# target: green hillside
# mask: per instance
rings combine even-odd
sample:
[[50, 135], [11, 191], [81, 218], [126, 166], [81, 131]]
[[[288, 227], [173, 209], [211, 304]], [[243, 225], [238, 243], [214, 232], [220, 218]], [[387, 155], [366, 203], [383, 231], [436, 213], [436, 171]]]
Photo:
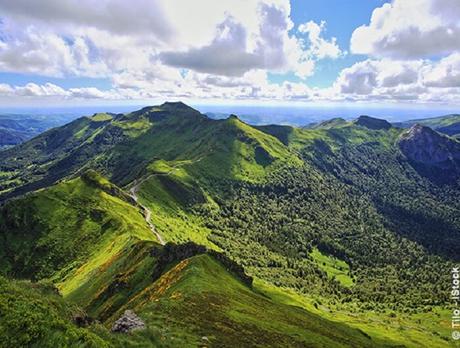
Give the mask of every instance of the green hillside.
[[84, 318], [84, 312], [75, 305], [67, 302], [58, 295], [52, 285], [33, 283], [26, 281], [14, 281], [0, 276], [0, 328], [1, 336], [0, 347], [54, 347], [59, 346], [108, 347], [107, 342], [96, 334], [85, 328], [78, 327], [74, 322], [74, 318]]
[[[103, 346], [107, 345], [122, 346], [152, 343], [152, 338], [175, 340], [167, 343], [177, 345], [199, 345], [202, 336], [209, 335], [210, 344], [229, 345], [237, 340], [248, 345], [259, 343], [265, 345], [282, 346], [292, 341], [292, 335], [299, 336], [293, 346], [301, 346], [307, 342], [332, 346], [366, 346], [369, 340], [366, 335], [340, 324], [335, 324], [303, 310], [273, 302], [257, 293], [240, 280], [211, 255], [192, 255], [196, 252], [191, 246], [174, 253], [174, 248], [167, 249], [172, 257], [165, 259], [162, 247], [151, 241], [152, 237], [136, 207], [123, 192], [92, 171], [83, 176], [8, 203], [2, 210], [2, 227], [14, 225], [3, 238], [2, 250], [8, 250], [15, 256], [13, 261], [8, 253], [2, 257], [11, 267], [2, 270], [9, 276], [26, 277], [34, 279], [52, 279], [63, 298], [59, 296], [53, 286], [39, 283], [15, 282], [1, 278], [2, 289], [0, 297], [5, 304], [1, 309], [0, 326], [5, 326], [6, 340], [2, 343], [50, 346], [61, 340], [71, 345]], [[111, 334], [107, 330], [126, 308], [135, 310], [151, 329], [128, 337]], [[77, 326], [76, 318], [87, 321], [99, 320], [103, 325], [93, 324], [83, 328]], [[27, 215], [21, 215], [18, 210], [19, 205], [27, 209]], [[162, 265], [157, 280], [153, 274], [158, 265]], [[19, 334], [15, 323], [19, 320], [23, 329]], [[186, 256], [191, 247], [191, 257], [182, 258], [182, 252]], [[29, 232], [17, 236], [20, 230]], [[47, 224], [37, 226], [40, 220]], [[273, 315], [280, 317], [274, 322]], [[198, 322], [196, 313], [201, 313]], [[95, 224], [95, 210], [98, 216]]]
[[[0, 201], [0, 261], [5, 265], [0, 272], [9, 278], [52, 281], [68, 306], [77, 306], [102, 324], [85, 328], [107, 344], [126, 346], [151, 345], [163, 346], [230, 346], [239, 339], [244, 346], [328, 346], [376, 346], [443, 347], [448, 339], [449, 301], [445, 287], [450, 281], [449, 269], [459, 260], [460, 214], [460, 172], [455, 163], [444, 167], [443, 182], [432, 174], [441, 167], [437, 159], [457, 157], [455, 140], [430, 133], [411, 132], [410, 140], [426, 148], [422, 156], [402, 150], [401, 142], [408, 138], [407, 132], [384, 121], [365, 116], [347, 123], [337, 119], [311, 129], [272, 125], [253, 127], [232, 116], [223, 120], [212, 120], [182, 103], [167, 103], [126, 114], [100, 114], [80, 119], [0, 153]], [[107, 331], [126, 310], [133, 310], [146, 324], [147, 329], [124, 335]], [[256, 282], [249, 288], [239, 267]], [[415, 164], [413, 158], [425, 159]]]
[[0, 229], [2, 233], [0, 244], [0, 259], [3, 266], [1, 272], [19, 278], [39, 279], [52, 277], [56, 282], [64, 278], [70, 278], [74, 282], [81, 282], [83, 277], [88, 277], [94, 266], [125, 248], [136, 240], [155, 240], [138, 208], [133, 206], [128, 195], [92, 171], [83, 176], [28, 195], [23, 198], [9, 201], [2, 208], [0, 218]]

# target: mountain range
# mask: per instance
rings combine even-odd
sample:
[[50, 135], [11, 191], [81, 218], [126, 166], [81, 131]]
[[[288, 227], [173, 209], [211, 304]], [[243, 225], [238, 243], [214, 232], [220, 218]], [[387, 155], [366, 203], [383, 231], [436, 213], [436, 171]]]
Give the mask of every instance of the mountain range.
[[73, 119], [73, 117], [69, 115], [36, 115], [14, 114], [0, 114], [0, 150], [6, 148], [19, 144], [51, 128], [63, 125]]
[[352, 121], [335, 119], [304, 128], [277, 125], [251, 126], [233, 115], [225, 119], [214, 120], [181, 102], [148, 107], [127, 114], [99, 113], [48, 130], [31, 139], [0, 152], [0, 331], [5, 333], [1, 346], [51, 346], [63, 342], [71, 346], [182, 346], [367, 347], [448, 347], [450, 324], [449, 293], [450, 269], [460, 258], [460, 152], [456, 116], [427, 121], [396, 124], [364, 115]]

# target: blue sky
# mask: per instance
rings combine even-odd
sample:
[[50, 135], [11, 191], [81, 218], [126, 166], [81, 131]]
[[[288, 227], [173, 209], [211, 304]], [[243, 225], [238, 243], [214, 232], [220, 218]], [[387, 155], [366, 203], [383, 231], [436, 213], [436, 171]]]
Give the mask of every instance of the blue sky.
[[[294, 23], [300, 24], [312, 20], [316, 22], [326, 21], [327, 27], [326, 37], [332, 36], [337, 38], [337, 44], [345, 50], [349, 51], [349, 46], [352, 33], [358, 27], [369, 22], [369, 19], [374, 9], [389, 1], [375, 0], [340, 0], [318, 1], [308, 1], [296, 0], [291, 2], [291, 17]], [[307, 82], [314, 87], [328, 87], [333, 83], [341, 70], [352, 65], [357, 62], [365, 59], [365, 56], [359, 55], [348, 54], [337, 61], [327, 60], [319, 62], [314, 75], [307, 79]]]
[[299, 104], [336, 105], [353, 103], [387, 105], [433, 104], [452, 107], [458, 104], [460, 92], [460, 2], [448, 0], [325, 0], [321, 1], [287, 0], [197, 0], [192, 3], [186, 0], [137, 0], [129, 2], [118, 0], [101, 0], [96, 4], [90, 0], [43, 0], [39, 2], [0, 0], [0, 100], [6, 105], [55, 105], [97, 103], [142, 103], [154, 100], [180, 100], [203, 104]]

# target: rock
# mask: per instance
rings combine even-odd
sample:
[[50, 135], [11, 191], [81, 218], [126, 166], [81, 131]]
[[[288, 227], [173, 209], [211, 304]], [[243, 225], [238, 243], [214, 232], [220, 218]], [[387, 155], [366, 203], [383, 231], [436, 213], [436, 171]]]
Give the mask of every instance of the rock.
[[402, 134], [399, 140], [399, 146], [402, 152], [410, 159], [416, 162], [444, 167], [448, 166], [449, 162], [455, 161], [460, 159], [460, 143], [452, 139], [440, 134], [428, 127], [417, 124], [413, 126], [406, 132]]
[[75, 324], [79, 327], [86, 327], [90, 325], [93, 321], [93, 319], [88, 316], [84, 313], [77, 313], [73, 315], [72, 319]]
[[112, 332], [117, 332], [126, 333], [130, 332], [134, 330], [140, 330], [145, 328], [145, 324], [134, 312], [130, 310], [126, 310], [122, 316], [114, 323], [111, 329]]

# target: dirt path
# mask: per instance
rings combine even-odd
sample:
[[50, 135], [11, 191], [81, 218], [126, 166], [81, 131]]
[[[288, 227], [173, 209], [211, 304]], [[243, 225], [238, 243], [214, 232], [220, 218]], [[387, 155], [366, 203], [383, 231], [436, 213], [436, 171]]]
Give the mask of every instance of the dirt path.
[[[169, 175], [176, 170], [181, 166], [178, 164], [171, 168], [171, 170], [166, 173], [154, 173], [133, 182], [133, 186], [129, 190], [129, 194], [140, 206], [143, 211], [145, 219], [151, 230], [157, 238], [160, 244], [164, 246], [165, 242], [162, 237], [158, 232], [155, 227], [151, 221], [152, 212], [149, 208], [143, 205], [138, 201], [138, 197], [137, 193], [139, 189], [141, 184], [153, 176], [165, 176]], [[203, 156], [192, 162], [195, 163], [200, 161], [205, 157]]]
[[138, 203], [143, 211], [143, 214], [145, 219], [151, 230], [157, 238], [160, 244], [164, 246], [165, 242], [154, 226], [151, 221], [151, 217], [152, 213], [150, 209], [140, 203], [139, 202], [137, 193], [141, 184], [151, 176], [149, 176], [139, 181], [135, 181], [135, 184], [130, 188], [129, 193], [132, 198]]

